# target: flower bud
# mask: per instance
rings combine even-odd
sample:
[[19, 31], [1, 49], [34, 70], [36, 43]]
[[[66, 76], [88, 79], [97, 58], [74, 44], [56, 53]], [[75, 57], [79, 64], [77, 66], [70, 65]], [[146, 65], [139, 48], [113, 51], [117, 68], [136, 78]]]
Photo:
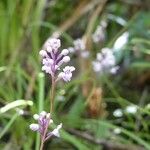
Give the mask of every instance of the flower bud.
[[47, 46], [47, 50], [48, 52], [52, 52], [52, 48], [49, 46]]
[[62, 127], [62, 123], [59, 125], [58, 125], [56, 129], [55, 129], [51, 132], [54, 136], [59, 137], [60, 137], [59, 131]]
[[50, 117], [50, 113], [47, 113], [46, 116], [47, 119], [51, 118]]
[[32, 124], [29, 126], [31, 130], [36, 131], [40, 130], [39, 129], [39, 125], [37, 124]]
[[61, 53], [63, 55], [67, 55], [69, 53], [68, 49], [63, 49]]
[[44, 111], [43, 110], [40, 114], [40, 116], [46, 116], [47, 113]]
[[39, 119], [39, 115], [38, 114], [34, 114], [33, 117], [36, 121], [37, 120]]
[[64, 74], [64, 72], [60, 72], [58, 75], [58, 79], [59, 79], [63, 78]]
[[65, 56], [63, 59], [63, 63], [64, 62], [66, 63], [70, 61], [70, 57], [69, 56]]
[[39, 53], [42, 57], [46, 57], [47, 55], [46, 51], [45, 50], [41, 50]]

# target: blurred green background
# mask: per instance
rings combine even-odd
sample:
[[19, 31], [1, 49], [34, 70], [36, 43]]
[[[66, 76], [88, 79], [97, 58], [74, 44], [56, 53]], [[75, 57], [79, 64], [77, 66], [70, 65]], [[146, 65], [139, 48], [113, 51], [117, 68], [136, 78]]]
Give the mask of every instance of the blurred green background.
[[[58, 124], [63, 122], [63, 128], [61, 131], [61, 138], [54, 138], [48, 141], [45, 145], [45, 149], [62, 150], [150, 150], [150, 53], [150, 0], [59, 0], [0, 0], [0, 150], [38, 150], [39, 142], [39, 136], [35, 133], [29, 130], [29, 125], [34, 121], [32, 115], [42, 110], [49, 111], [49, 93], [51, 86], [51, 82], [50, 78], [47, 74], [41, 73], [41, 61], [39, 57], [39, 52], [43, 44], [49, 37], [59, 35], [62, 42], [62, 48], [66, 48], [72, 46], [75, 39], [82, 38], [87, 40], [87, 47], [90, 51], [91, 57], [82, 61], [79, 55], [71, 55], [71, 64], [76, 65], [76, 72], [72, 81], [68, 83], [60, 82], [57, 87], [57, 91], [55, 99], [55, 112], [54, 121]], [[102, 76], [98, 74], [96, 76], [91, 68], [84, 67], [95, 58], [96, 53], [100, 51], [102, 47], [106, 47], [113, 48], [118, 39], [122, 37], [123, 33], [128, 33], [128, 38], [119, 41], [121, 47], [116, 50], [116, 59], [120, 67], [118, 72], [114, 75], [107, 74]], [[105, 39], [97, 44], [91, 42], [92, 35], [102, 20], [108, 23], [105, 29]], [[84, 90], [89, 90], [87, 94]]]

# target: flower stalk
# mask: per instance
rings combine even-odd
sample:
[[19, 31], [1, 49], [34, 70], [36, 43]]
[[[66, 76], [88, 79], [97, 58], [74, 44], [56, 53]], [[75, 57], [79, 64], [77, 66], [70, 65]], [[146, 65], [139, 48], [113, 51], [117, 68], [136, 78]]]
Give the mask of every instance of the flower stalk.
[[52, 77], [52, 86], [50, 94], [50, 111], [51, 115], [53, 111], [53, 107], [55, 96], [55, 88], [56, 84], [55, 77]]
[[59, 39], [51, 38], [45, 43], [45, 47], [44, 50], [39, 51], [42, 58], [42, 62], [43, 66], [42, 65], [42, 70], [49, 74], [51, 77], [52, 82], [51, 82], [50, 101], [50, 113], [43, 111], [39, 114], [35, 114], [33, 117], [34, 119], [38, 121], [38, 123], [36, 124], [31, 124], [30, 127], [31, 130], [39, 132], [41, 137], [41, 141], [40, 150], [43, 150], [44, 145], [45, 141], [52, 137], [53, 136], [60, 137], [59, 132], [62, 126], [62, 124], [59, 124], [53, 131], [49, 131], [49, 125], [54, 122], [53, 121], [51, 118], [51, 115], [53, 112], [54, 106], [55, 92], [57, 80], [58, 81], [62, 79], [66, 82], [70, 81], [72, 77], [72, 72], [76, 69], [72, 66], [65, 66], [67, 67], [63, 68], [63, 71], [60, 71], [63, 64], [64, 64], [70, 61], [70, 57], [66, 55], [68, 55], [69, 51], [66, 49], [61, 50], [63, 51], [59, 51], [61, 44]]
[[40, 150], [43, 150], [45, 140], [46, 134], [48, 128], [48, 124], [44, 132], [43, 136], [41, 136], [41, 141]]

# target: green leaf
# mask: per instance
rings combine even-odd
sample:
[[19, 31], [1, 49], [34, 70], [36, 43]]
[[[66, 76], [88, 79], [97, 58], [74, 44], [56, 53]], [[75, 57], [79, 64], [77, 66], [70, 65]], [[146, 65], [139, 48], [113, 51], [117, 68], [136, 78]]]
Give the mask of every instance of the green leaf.
[[65, 131], [66, 130], [61, 129], [61, 138], [68, 142], [69, 142], [75, 146], [78, 150], [90, 150], [86, 145], [82, 144], [83, 143], [79, 140], [77, 139], [79, 138], [74, 137], [76, 136], [71, 135]]
[[133, 68], [142, 68], [140, 69], [145, 68], [143, 69], [147, 68], [150, 68], [150, 62], [142, 61], [144, 62], [136, 62], [132, 63], [130, 67]]

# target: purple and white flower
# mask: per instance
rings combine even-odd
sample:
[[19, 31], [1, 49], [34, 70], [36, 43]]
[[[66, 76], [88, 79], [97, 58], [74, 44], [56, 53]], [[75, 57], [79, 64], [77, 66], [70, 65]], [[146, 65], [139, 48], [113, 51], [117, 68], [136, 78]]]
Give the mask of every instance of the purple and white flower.
[[93, 42], [97, 43], [105, 40], [105, 35], [104, 28], [102, 26], [98, 26], [95, 32], [94, 32], [92, 36]]
[[101, 73], [105, 72], [109, 72], [113, 74], [116, 73], [119, 68], [120, 67], [116, 66], [116, 60], [112, 50], [108, 48], [103, 48], [100, 53], [97, 53], [97, 55], [96, 60], [92, 62], [93, 68], [94, 71], [97, 72], [101, 72]]
[[83, 40], [81, 39], [77, 39], [73, 42], [75, 50], [85, 50], [85, 44]]
[[101, 25], [98, 25], [94, 33], [93, 32], [92, 38], [94, 43], [103, 42], [105, 39], [105, 29], [107, 25], [108, 24], [104, 21], [103, 21], [99, 24]]
[[62, 127], [62, 123], [60, 124], [51, 132], [54, 136], [59, 137], [60, 137], [59, 131]]
[[69, 47], [68, 49], [70, 53], [75, 53], [79, 55], [83, 58], [87, 58], [91, 55], [90, 54], [88, 50], [86, 50], [86, 46], [84, 40], [79, 38], [75, 40], [74, 39], [73, 46], [74, 47]]
[[[48, 113], [44, 111], [43, 111], [39, 114], [40, 115], [36, 114], [32, 117], [36, 120], [37, 120], [38, 123], [34, 123], [29, 126], [32, 131], [36, 131], [40, 133], [41, 137], [44, 137], [44, 135], [46, 140], [52, 136], [60, 137], [59, 132], [59, 131], [62, 127], [62, 123], [56, 127], [53, 131], [49, 131], [47, 130], [51, 123], [53, 123], [53, 119], [52, 121], [50, 113]], [[46, 130], [46, 134], [45, 132]]]
[[76, 69], [72, 66], [66, 66], [63, 70], [63, 72], [60, 72], [58, 76], [58, 80], [59, 79], [63, 78], [62, 79], [67, 82], [71, 80], [72, 76], [72, 72]]
[[39, 129], [39, 125], [38, 124], [34, 124], [34, 123], [30, 125], [30, 129], [34, 131], [38, 131]]
[[40, 54], [42, 58], [42, 62], [43, 66], [42, 65], [42, 70], [49, 74], [57, 80], [57, 76], [63, 64], [68, 63], [70, 61], [70, 57], [66, 55], [70, 54], [68, 49], [64, 49], [61, 51], [59, 51], [59, 49], [61, 45], [61, 43], [59, 39], [51, 38], [45, 43], [44, 48], [45, 46], [44, 50], [42, 50], [38, 53]]

